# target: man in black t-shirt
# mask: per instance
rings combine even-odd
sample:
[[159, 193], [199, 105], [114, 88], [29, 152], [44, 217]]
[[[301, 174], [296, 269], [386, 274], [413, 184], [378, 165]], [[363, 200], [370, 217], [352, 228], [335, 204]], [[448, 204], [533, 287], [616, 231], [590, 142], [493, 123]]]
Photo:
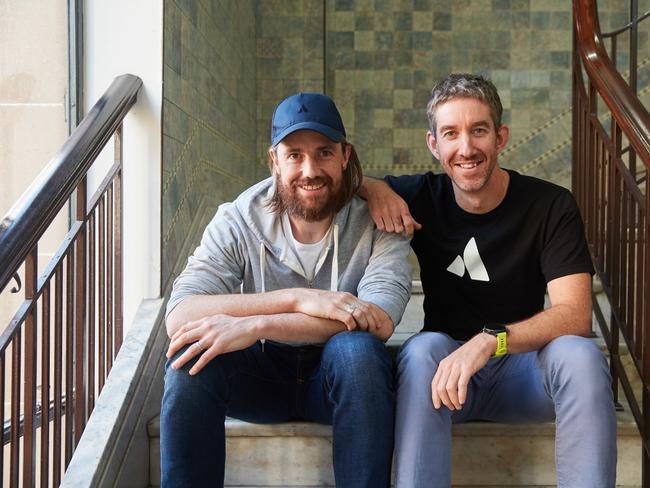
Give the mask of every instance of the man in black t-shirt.
[[[386, 177], [385, 181], [366, 179], [361, 194], [368, 199], [372, 216], [380, 230], [414, 233], [412, 246], [419, 260], [424, 294], [425, 321], [423, 331], [406, 342], [398, 356], [398, 396], [395, 451], [396, 455], [396, 487], [449, 487], [451, 482], [451, 424], [471, 420], [523, 422], [556, 420], [556, 463], [558, 487], [615, 487], [616, 451], [616, 420], [607, 362], [592, 340], [586, 339], [591, 323], [591, 276], [593, 270], [585, 239], [581, 217], [571, 193], [556, 185], [500, 168], [497, 159], [508, 140], [508, 127], [501, 124], [502, 107], [495, 86], [478, 75], [451, 75], [434, 87], [427, 111], [430, 128], [426, 141], [433, 155], [441, 162], [445, 174]], [[544, 294], [547, 289], [551, 306], [544, 310]]]

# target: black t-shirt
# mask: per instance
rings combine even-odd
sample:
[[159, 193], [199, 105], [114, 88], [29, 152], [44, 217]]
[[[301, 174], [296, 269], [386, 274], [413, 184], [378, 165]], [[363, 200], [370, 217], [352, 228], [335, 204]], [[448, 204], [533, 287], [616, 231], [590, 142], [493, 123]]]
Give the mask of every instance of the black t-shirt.
[[445, 174], [436, 175], [432, 173], [396, 177], [388, 176], [384, 179], [407, 203], [413, 216], [424, 227], [415, 233], [411, 243], [419, 261], [425, 298], [424, 303], [425, 321], [423, 330], [444, 332], [459, 340], [469, 339], [488, 323], [510, 323], [528, 318], [543, 309], [546, 284], [553, 279], [576, 273], [594, 273], [584, 234], [583, 223], [573, 195], [562, 187], [509, 170], [510, 179], [506, 196], [498, 207], [485, 214], [471, 214], [459, 207], [455, 199], [451, 179]]

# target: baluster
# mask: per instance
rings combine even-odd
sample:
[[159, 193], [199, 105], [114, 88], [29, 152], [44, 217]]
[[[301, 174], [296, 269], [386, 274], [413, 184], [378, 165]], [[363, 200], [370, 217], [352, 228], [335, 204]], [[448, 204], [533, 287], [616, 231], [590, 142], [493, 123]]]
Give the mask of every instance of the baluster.
[[105, 254], [105, 209], [104, 196], [101, 197], [99, 205], [99, 266], [98, 287], [99, 301], [98, 324], [98, 376], [98, 395], [103, 388], [105, 377], [105, 301], [106, 293]]
[[[87, 289], [86, 268], [88, 261], [86, 253], [86, 242], [87, 226], [84, 225], [76, 240], [75, 251], [76, 255], [75, 262], [75, 308], [74, 319], [75, 325], [74, 340], [75, 344], [74, 351], [75, 376], [74, 407], [74, 445], [77, 445], [85, 425], [86, 414], [85, 403], [86, 380], [85, 375], [86, 371], [85, 364], [85, 341]], [[78, 222], [86, 222], [86, 203], [87, 197], [86, 176], [77, 187], [76, 198], [76, 216]]]
[[63, 367], [62, 363], [63, 345], [63, 284], [63, 266], [60, 266], [55, 275], [55, 301], [54, 324], [54, 370], [53, 407], [54, 411], [53, 420], [53, 439], [52, 443], [53, 451], [52, 484], [57, 487], [60, 483], [61, 473], [62, 420], [61, 414], [62, 404], [62, 375]]
[[123, 264], [122, 260], [123, 214], [122, 183], [122, 164], [123, 158], [122, 135], [122, 125], [121, 123], [115, 133], [115, 161], [120, 164], [120, 170], [116, 173], [115, 182], [115, 191], [114, 195], [115, 201], [114, 230], [115, 264], [115, 287], [114, 291], [115, 303], [115, 313], [114, 328], [115, 338], [114, 355], [116, 356], [121, 346], [123, 337]]
[[49, 422], [50, 390], [50, 323], [51, 319], [50, 286], [49, 282], [44, 285], [42, 297], [42, 328], [41, 351], [41, 392], [40, 427], [41, 431], [40, 442], [40, 467], [41, 487], [46, 488], [49, 486], [49, 458], [50, 436]]
[[86, 355], [87, 363], [87, 388], [86, 392], [87, 398], [87, 417], [89, 417], [94, 407], [95, 389], [95, 355], [96, 351], [95, 338], [96, 316], [96, 267], [96, 232], [95, 209], [91, 209], [91, 214], [88, 219], [88, 252], [87, 256], [88, 274], [88, 302], [87, 351]]
[[36, 298], [38, 282], [38, 255], [37, 246], [33, 247], [25, 262], [25, 298], [32, 302], [24, 323], [25, 328], [24, 381], [24, 410], [23, 433], [23, 486], [32, 487], [35, 481], [35, 465], [36, 445], [35, 432], [36, 400], [36, 386], [37, 377], [36, 373], [37, 351], [37, 311]]
[[107, 282], [106, 286], [107, 302], [107, 331], [106, 335], [107, 341], [107, 350], [106, 354], [107, 362], [107, 371], [110, 371], [113, 361], [113, 346], [114, 342], [113, 333], [114, 305], [114, 287], [113, 276], [114, 272], [113, 261], [113, 240], [114, 236], [113, 219], [113, 181], [109, 186], [107, 192], [107, 261], [106, 270]]
[[77, 288], [75, 281], [76, 275], [75, 271], [76, 267], [75, 263], [76, 249], [67, 254], [66, 273], [66, 319], [65, 324], [66, 328], [65, 339], [65, 442], [65, 461], [64, 466], [66, 469], [71, 459], [74, 446], [74, 365], [74, 314], [75, 308], [74, 293]]
[[21, 348], [22, 336], [20, 328], [19, 328], [13, 338], [11, 347], [12, 351], [12, 366], [11, 370], [12, 374], [11, 395], [11, 435], [10, 466], [10, 487], [17, 488], [19, 484], [20, 470], [19, 466], [20, 458], [20, 418], [21, 412], [20, 408], [21, 402]]

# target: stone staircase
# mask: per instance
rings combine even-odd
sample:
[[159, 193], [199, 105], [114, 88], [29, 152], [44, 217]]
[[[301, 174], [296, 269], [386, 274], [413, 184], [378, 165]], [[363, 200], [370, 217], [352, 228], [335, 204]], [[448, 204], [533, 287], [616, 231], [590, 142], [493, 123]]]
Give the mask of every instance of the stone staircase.
[[[325, 487], [334, 486], [331, 456], [332, 436], [330, 427], [306, 422], [297, 422], [273, 425], [256, 425], [229, 418], [226, 423], [227, 443], [226, 487]], [[554, 423], [514, 425], [476, 422], [453, 426], [452, 481], [454, 487], [555, 487], [554, 450]], [[641, 487], [641, 441], [628, 407], [624, 407], [618, 414], [618, 468], [617, 487]], [[414, 292], [402, 322], [388, 344], [394, 350], [422, 326], [422, 288], [415, 284]], [[150, 486], [160, 486], [160, 465], [159, 420], [157, 416], [148, 423], [150, 442]]]

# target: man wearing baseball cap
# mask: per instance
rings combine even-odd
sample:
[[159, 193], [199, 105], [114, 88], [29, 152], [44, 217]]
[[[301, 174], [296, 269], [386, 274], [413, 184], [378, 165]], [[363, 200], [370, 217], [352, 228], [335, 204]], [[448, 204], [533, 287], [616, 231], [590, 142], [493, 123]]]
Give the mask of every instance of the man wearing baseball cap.
[[394, 417], [393, 364], [384, 344], [400, 319], [409, 297], [411, 274], [407, 263], [408, 239], [376, 230], [364, 201], [355, 196], [363, 175], [353, 147], [345, 139], [346, 133], [337, 108], [328, 96], [301, 92], [280, 102], [273, 115], [269, 164], [272, 176], [245, 191], [234, 202], [221, 205], [184, 271], [176, 280], [168, 305], [166, 323], [170, 342], [161, 419], [162, 486], [223, 486], [225, 453], [224, 418], [228, 416], [259, 423], [305, 420], [333, 425], [333, 462], [337, 487], [389, 487]]

